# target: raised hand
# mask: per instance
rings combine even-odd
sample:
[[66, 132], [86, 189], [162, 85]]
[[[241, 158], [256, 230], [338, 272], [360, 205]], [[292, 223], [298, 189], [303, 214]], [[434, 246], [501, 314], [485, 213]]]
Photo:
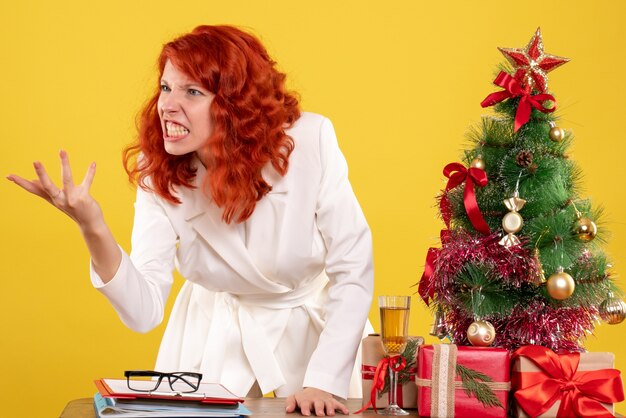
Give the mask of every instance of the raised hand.
[[92, 257], [92, 262], [95, 270], [105, 283], [113, 278], [121, 262], [121, 252], [110, 230], [106, 224], [100, 206], [89, 192], [95, 173], [95, 162], [90, 165], [84, 178], [80, 184], [74, 184], [68, 157], [66, 151], [61, 151], [60, 156], [62, 168], [62, 189], [52, 182], [42, 164], [38, 162], [33, 163], [38, 179], [30, 181], [16, 175], [10, 175], [6, 178], [27, 191], [44, 199], [57, 208], [65, 213], [77, 223]]
[[10, 175], [6, 178], [27, 191], [44, 199], [54, 206], [68, 215], [82, 228], [92, 228], [103, 220], [102, 212], [98, 204], [89, 193], [90, 188], [94, 178], [96, 169], [95, 162], [90, 165], [81, 183], [75, 185], [73, 178], [68, 156], [64, 150], [59, 152], [62, 168], [62, 188], [57, 187], [49, 177], [43, 165], [39, 162], [32, 163], [38, 178], [30, 181], [16, 175]]

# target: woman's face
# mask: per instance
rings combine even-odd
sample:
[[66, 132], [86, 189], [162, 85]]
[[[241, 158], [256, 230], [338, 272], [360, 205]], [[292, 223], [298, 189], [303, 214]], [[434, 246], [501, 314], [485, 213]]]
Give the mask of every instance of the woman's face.
[[215, 95], [203, 88], [201, 84], [192, 80], [185, 74], [179, 70], [168, 60], [165, 65], [161, 81], [161, 90], [157, 106], [162, 128], [165, 151], [172, 155], [182, 155], [193, 152], [198, 152], [199, 159], [206, 165], [207, 159], [202, 154], [202, 150], [213, 131], [213, 126], [209, 111], [210, 106]]

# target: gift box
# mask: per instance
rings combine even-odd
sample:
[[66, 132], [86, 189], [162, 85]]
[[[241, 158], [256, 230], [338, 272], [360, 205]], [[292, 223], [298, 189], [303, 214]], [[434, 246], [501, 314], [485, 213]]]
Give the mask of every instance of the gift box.
[[420, 346], [417, 361], [417, 379], [416, 377], [418, 411], [420, 416], [433, 417], [466, 417], [470, 418], [481, 417], [507, 417], [508, 394], [510, 389], [510, 353], [505, 349], [485, 347], [468, 347], [449, 344]]
[[[389, 378], [388, 373], [379, 373], [385, 381], [381, 382], [375, 382], [376, 371], [379, 366], [386, 369], [389, 366], [380, 363], [386, 358], [380, 334], [371, 334], [362, 340], [362, 370], [363, 404], [363, 408], [383, 408], [389, 405], [390, 392], [381, 393], [383, 386], [388, 388], [389, 384]], [[405, 367], [403, 371], [399, 372], [399, 376], [408, 375], [408, 381], [403, 384], [396, 385], [396, 397], [397, 405], [406, 409], [416, 408], [415, 365], [415, 356], [412, 358], [407, 358]], [[408, 340], [407, 348], [419, 346], [425, 340], [421, 337], [411, 336]], [[403, 355], [407, 353], [406, 349]]]
[[516, 417], [566, 417], [579, 416], [614, 417], [613, 403], [623, 401], [624, 395], [622, 380], [618, 370], [613, 369], [614, 357], [613, 353], [575, 353], [557, 354], [543, 346], [522, 346], [513, 355], [512, 382], [516, 406]]

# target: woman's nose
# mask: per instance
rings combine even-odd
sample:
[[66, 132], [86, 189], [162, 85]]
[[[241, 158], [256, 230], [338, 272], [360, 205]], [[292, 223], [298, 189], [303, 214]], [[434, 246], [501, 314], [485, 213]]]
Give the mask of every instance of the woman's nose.
[[161, 98], [161, 109], [166, 113], [174, 113], [180, 109], [180, 99], [175, 92], [169, 92], [166, 94], [162, 93]]

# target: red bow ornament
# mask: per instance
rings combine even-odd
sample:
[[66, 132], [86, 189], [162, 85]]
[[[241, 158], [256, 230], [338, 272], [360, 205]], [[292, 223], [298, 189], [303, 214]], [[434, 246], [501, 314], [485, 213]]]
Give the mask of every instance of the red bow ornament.
[[[428, 307], [429, 306], [430, 300], [434, 298], [435, 289], [432, 280], [432, 275], [434, 274], [435, 268], [441, 249], [439, 248], [432, 247], [428, 250], [423, 274], [420, 280], [418, 288], [418, 293]], [[450, 234], [449, 230], [444, 229], [440, 231], [440, 240], [443, 245], [449, 238]]]
[[534, 363], [541, 371], [535, 372], [514, 371], [512, 380], [515, 391], [514, 395], [518, 403], [525, 412], [532, 417], [537, 417], [549, 410], [555, 402], [560, 401], [556, 417], [571, 417], [575, 416], [596, 417], [613, 417], [612, 413], [604, 407], [601, 403], [616, 403], [624, 400], [624, 392], [619, 370], [611, 369], [584, 371], [577, 371], [581, 357], [579, 353], [571, 353], [558, 355], [551, 350], [540, 346], [533, 345], [520, 347], [513, 355], [513, 359], [520, 357], [525, 357]]
[[488, 235], [491, 232], [481, 213], [476, 200], [475, 191], [475, 185], [482, 187], [486, 186], [488, 182], [488, 178], [486, 172], [479, 168], [470, 167], [469, 169], [459, 163], [450, 163], [444, 167], [443, 174], [449, 179], [444, 193], [440, 203], [440, 210], [447, 227], [450, 227], [451, 214], [450, 205], [447, 195], [449, 191], [465, 181], [464, 196], [464, 203], [466, 210], [471, 222], [475, 229], [484, 235]]
[[[397, 355], [399, 356], [385, 357], [379, 361], [374, 372], [373, 383], [370, 395], [370, 399], [367, 404], [363, 406], [360, 410], [356, 411], [355, 414], [361, 413], [372, 406], [375, 412], [377, 411], [376, 400], [380, 391], [382, 391], [385, 385], [385, 380], [388, 369], [390, 368], [395, 372], [402, 371], [406, 366], [407, 361], [403, 356]], [[391, 388], [390, 386], [389, 390], [397, 390], [397, 388]], [[370, 371], [363, 369], [364, 374]]]
[[493, 93], [487, 96], [481, 103], [482, 108], [494, 105], [508, 98], [516, 97], [520, 97], [520, 99], [516, 113], [515, 118], [514, 132], [516, 132], [525, 124], [530, 120], [531, 111], [533, 107], [544, 113], [553, 113], [557, 106], [547, 107], [540, 102], [548, 100], [556, 102], [552, 95], [543, 93], [535, 95], [531, 95], [529, 91], [525, 90], [519, 82], [513, 77], [507, 73], [501, 71], [493, 82], [494, 84], [504, 88], [505, 90]]

